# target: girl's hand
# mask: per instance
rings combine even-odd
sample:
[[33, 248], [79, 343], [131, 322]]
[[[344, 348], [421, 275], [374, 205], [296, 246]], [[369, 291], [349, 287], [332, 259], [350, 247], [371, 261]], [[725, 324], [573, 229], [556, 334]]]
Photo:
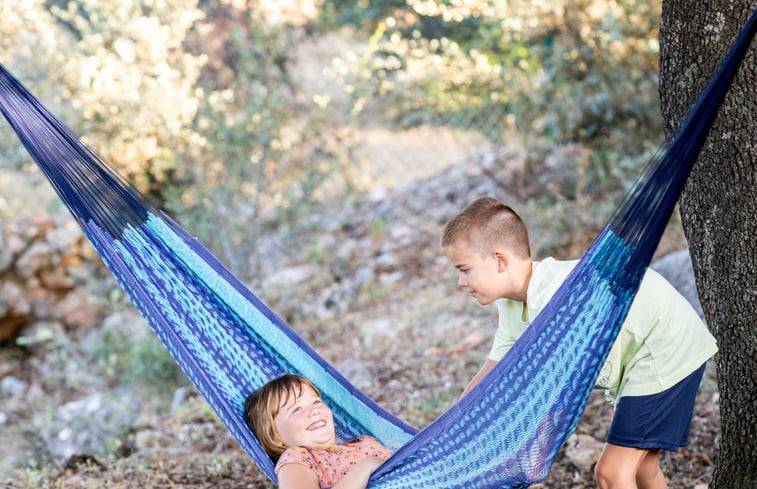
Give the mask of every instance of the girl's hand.
[[336, 484], [331, 489], [365, 489], [371, 474], [376, 468], [384, 462], [384, 459], [376, 457], [367, 457], [363, 459], [350, 469], [348, 473]]
[[365, 464], [369, 469], [369, 474], [373, 472], [379, 466], [386, 460], [381, 458], [370, 456], [372, 457], [367, 457], [362, 460], [357, 464], [356, 463], [356, 467], [361, 464]]

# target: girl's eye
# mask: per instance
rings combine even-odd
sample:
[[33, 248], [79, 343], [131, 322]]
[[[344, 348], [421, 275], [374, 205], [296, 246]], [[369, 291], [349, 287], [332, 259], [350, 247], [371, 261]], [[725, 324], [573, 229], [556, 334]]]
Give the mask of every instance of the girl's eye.
[[315, 401], [314, 399], [313, 405], [315, 405], [322, 404], [322, 403], [321, 399], [316, 399]]

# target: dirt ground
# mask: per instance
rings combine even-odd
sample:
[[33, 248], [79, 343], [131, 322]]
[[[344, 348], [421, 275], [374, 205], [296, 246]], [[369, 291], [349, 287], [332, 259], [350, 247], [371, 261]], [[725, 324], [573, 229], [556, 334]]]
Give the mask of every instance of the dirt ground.
[[[167, 433], [178, 433], [182, 428], [181, 423], [205, 426], [179, 445], [139, 451], [114, 460], [101, 460], [89, 455], [72, 456], [62, 468], [49, 468], [45, 471], [19, 472], [19, 477], [1, 482], [0, 486], [6, 489], [75, 488], [110, 488], [114, 489], [171, 488], [261, 489], [274, 487], [230, 436], [227, 430], [215, 419], [208, 420], [187, 418], [177, 419], [169, 416], [162, 419], [162, 429]], [[713, 366], [709, 364], [698, 396], [692, 426], [689, 446], [674, 453], [664, 452], [661, 464], [671, 488], [705, 489], [710, 480], [719, 439], [719, 419]], [[558, 455], [547, 479], [534, 487], [542, 489], [586, 489], [596, 487], [591, 471], [573, 464], [563, 449]], [[585, 414], [576, 429], [576, 434], [586, 434], [601, 440], [605, 436], [612, 414], [611, 407], [597, 391], [589, 400]], [[392, 410], [403, 406], [417, 416], [435, 416], [435, 411], [444, 410], [444, 401], [423, 413], [422, 405], [410, 400], [401, 382], [383, 382], [381, 393], [367, 391]], [[440, 384], [449, 385], [450, 379], [427, 378], [418, 380], [418, 389], [412, 399], [421, 399], [439, 392]], [[438, 360], [440, 364], [428, 371], [430, 375], [442, 368], [440, 356], [432, 353], [424, 359]], [[204, 401], [197, 394], [188, 401], [196, 404], [198, 413]], [[452, 362], [458, 365], [467, 354], [461, 354]], [[397, 371], [386, 371], [385, 376], [397, 376]]]

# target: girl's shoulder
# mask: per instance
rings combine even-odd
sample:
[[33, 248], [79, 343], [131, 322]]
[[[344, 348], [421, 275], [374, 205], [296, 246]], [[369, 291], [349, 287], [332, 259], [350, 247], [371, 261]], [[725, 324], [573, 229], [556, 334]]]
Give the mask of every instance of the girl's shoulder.
[[369, 445], [382, 444], [375, 437], [368, 435], [361, 435], [361, 436], [343, 443], [342, 446], [364, 446]]
[[378, 441], [376, 438], [370, 435], [362, 435], [346, 443], [363, 443], [367, 442]]
[[382, 458], [388, 458], [392, 452], [382, 444], [379, 440], [372, 436], [368, 435], [363, 435], [356, 439], [346, 443], [345, 445], [355, 447], [363, 451], [366, 455], [375, 456]]

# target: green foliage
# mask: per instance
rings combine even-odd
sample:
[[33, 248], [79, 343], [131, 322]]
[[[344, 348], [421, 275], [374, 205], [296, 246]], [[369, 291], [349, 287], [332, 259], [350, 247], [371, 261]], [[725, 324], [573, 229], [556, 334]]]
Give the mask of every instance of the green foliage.
[[46, 444], [44, 439], [36, 429], [30, 429], [24, 432], [24, 440], [28, 446], [27, 448], [29, 455], [23, 466], [27, 469], [28, 476], [33, 480], [44, 477], [44, 472], [55, 465], [55, 461]]
[[[182, 147], [196, 139], [189, 125], [194, 117], [197, 105], [194, 87], [204, 57], [191, 55], [182, 49], [182, 42], [201, 16], [194, 0], [171, 2], [147, 0], [131, 0], [124, 2], [102, 2], [98, 0], [57, 1], [30, 0], [22, 2], [3, 2], [0, 8], [0, 56], [12, 72], [61, 119], [78, 133], [86, 136], [85, 141], [139, 188], [160, 201], [163, 188], [172, 181]], [[1, 152], [7, 155], [19, 146], [14, 138], [3, 138]]]
[[343, 60], [343, 85], [351, 92], [358, 124], [385, 124], [395, 127], [424, 126], [447, 126], [477, 131], [486, 136], [494, 148], [518, 147], [526, 153], [523, 168], [514, 172], [506, 168], [511, 164], [505, 157], [500, 168], [493, 169], [509, 192], [524, 199], [531, 222], [549, 222], [535, 246], [535, 252], [578, 256], [588, 244], [661, 141], [663, 134], [657, 96], [657, 35], [660, 0], [622, 0], [611, 3], [595, 0], [526, 1], [483, 0], [477, 2], [408, 0], [404, 2], [361, 2], [365, 15], [360, 21], [354, 3], [327, 0], [322, 20], [327, 26], [337, 18], [371, 30], [369, 49], [360, 56], [350, 53]]
[[407, 2], [403, 0], [323, 0], [321, 6], [320, 22], [324, 28], [333, 28], [345, 25], [352, 25], [363, 29], [372, 30], [386, 17], [399, 9], [407, 8]]
[[159, 393], [172, 392], [179, 386], [186, 385], [188, 381], [181, 370], [162, 344], [153, 333], [144, 327], [139, 327], [140, 323], [131, 325], [114, 323], [103, 325], [100, 340], [91, 353], [93, 362], [106, 378], [116, 384], [138, 386], [150, 393]]
[[184, 184], [173, 188], [169, 195], [169, 205], [194, 233], [240, 276], [255, 278], [262, 257], [256, 245], [260, 237], [274, 228], [298, 226], [301, 218], [317, 208], [322, 197], [351, 186], [344, 170], [348, 163], [347, 155], [332, 127], [338, 115], [326, 108], [317, 108], [315, 101], [303, 99], [292, 79], [290, 61], [298, 41], [297, 32], [286, 26], [267, 24], [259, 19], [250, 6], [224, 16], [223, 32], [213, 31], [223, 42], [220, 63], [213, 66], [213, 77], [206, 80], [193, 128], [202, 139], [186, 156], [179, 178]]
[[178, 405], [173, 412], [174, 418], [181, 423], [213, 423], [217, 424], [219, 429], [222, 429], [222, 425], [217, 416], [205, 399], [198, 395], [191, 397], [185, 402]]
[[[176, 188], [169, 202], [184, 221], [193, 223], [193, 230], [203, 237], [203, 241], [227, 261], [239, 273], [245, 275], [248, 268], [256, 268], [245, 257], [246, 244], [258, 237], [263, 231], [262, 210], [273, 202], [287, 202], [287, 192], [295, 192], [299, 188], [297, 172], [286, 166], [289, 153], [294, 143], [287, 127], [294, 102], [289, 79], [283, 63], [292, 41], [286, 29], [266, 25], [255, 20], [249, 10], [237, 17], [225, 34], [225, 62], [217, 68], [217, 81], [203, 94], [194, 124], [202, 139], [182, 169], [182, 178], [189, 184]], [[216, 218], [220, 215], [226, 216], [223, 224]], [[196, 165], [194, 160], [205, 161], [204, 165]]]
[[[658, 0], [627, 0], [610, 3], [593, 0], [566, 0], [559, 2], [482, 1], [473, 4], [460, 2], [425, 2], [410, 0], [406, 2], [367, 2], [366, 22], [374, 27], [372, 50], [345, 80], [355, 86], [355, 99], [368, 120], [374, 118], [380, 106], [395, 109], [386, 115], [399, 125], [442, 124], [478, 129], [497, 143], [517, 129], [524, 141], [542, 138], [552, 142], [582, 142], [597, 147], [612, 147], [626, 155], [644, 153], [644, 140], [658, 140], [661, 129], [656, 97]], [[344, 2], [326, 2], [331, 10], [349, 18], [350, 9]], [[341, 18], [333, 12], [329, 18]]]

